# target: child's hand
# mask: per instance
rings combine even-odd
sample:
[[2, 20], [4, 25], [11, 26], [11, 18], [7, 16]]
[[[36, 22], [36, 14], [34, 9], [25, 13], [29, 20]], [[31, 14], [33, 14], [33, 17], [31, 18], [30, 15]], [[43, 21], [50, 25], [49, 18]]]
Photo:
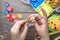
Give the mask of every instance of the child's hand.
[[[23, 20], [21, 21], [17, 21], [12, 28], [11, 31], [12, 40], [25, 40], [26, 35], [28, 30], [28, 20]], [[23, 26], [24, 28], [22, 32], [20, 31]]]
[[43, 12], [43, 16], [41, 16], [38, 14], [34, 14], [30, 15], [28, 19], [33, 22], [33, 23], [35, 26], [35, 28], [41, 38], [41, 40], [49, 40], [48, 27], [47, 21], [47, 17], [46, 12], [42, 9], [40, 10]]

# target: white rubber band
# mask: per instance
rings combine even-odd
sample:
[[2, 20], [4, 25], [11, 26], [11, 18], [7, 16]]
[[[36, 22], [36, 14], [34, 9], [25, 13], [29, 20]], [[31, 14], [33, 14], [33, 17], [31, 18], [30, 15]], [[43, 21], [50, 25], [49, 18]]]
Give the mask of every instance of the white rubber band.
[[22, 3], [26, 4], [30, 4], [29, 1], [30, 0], [20, 0]]

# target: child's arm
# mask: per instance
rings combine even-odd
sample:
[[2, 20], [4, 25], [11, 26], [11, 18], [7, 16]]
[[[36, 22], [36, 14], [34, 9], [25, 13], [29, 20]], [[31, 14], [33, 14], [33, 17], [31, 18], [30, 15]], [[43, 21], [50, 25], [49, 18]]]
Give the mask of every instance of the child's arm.
[[[27, 20], [23, 20], [21, 21], [17, 21], [11, 29], [11, 40], [25, 40], [26, 35], [28, 30], [28, 28], [27, 24], [28, 24]], [[22, 32], [20, 32], [20, 28], [21, 28], [23, 24], [24, 28]]]
[[44, 10], [42, 9], [41, 9], [43, 13], [44, 16], [43, 17], [38, 14], [34, 14], [30, 15], [28, 19], [30, 19], [30, 21], [32, 21], [35, 26], [35, 28], [37, 31], [41, 39], [42, 40], [50, 40], [49, 36], [48, 27], [47, 20], [47, 16]]

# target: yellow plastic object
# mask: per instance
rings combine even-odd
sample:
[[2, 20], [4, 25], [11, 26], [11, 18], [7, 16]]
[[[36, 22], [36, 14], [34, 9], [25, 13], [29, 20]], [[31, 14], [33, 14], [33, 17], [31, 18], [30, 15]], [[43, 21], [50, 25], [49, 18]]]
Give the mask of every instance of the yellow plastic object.
[[17, 18], [19, 18], [19, 19], [23, 17], [22, 14], [17, 14]]
[[35, 10], [39, 13], [39, 14], [43, 16], [43, 14], [41, 10], [42, 7], [46, 12], [48, 17], [53, 11], [53, 8], [48, 4], [47, 3], [43, 3], [40, 7]]
[[50, 22], [49, 23], [49, 24], [51, 28], [56, 30], [60, 30], [60, 19], [58, 18], [54, 19], [53, 17]]

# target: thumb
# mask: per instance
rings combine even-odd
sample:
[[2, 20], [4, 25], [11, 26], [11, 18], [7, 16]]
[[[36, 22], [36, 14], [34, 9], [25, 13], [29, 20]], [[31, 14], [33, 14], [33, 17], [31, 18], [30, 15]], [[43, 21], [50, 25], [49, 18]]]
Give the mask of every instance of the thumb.
[[32, 22], [35, 26], [38, 26], [39, 25], [35, 19], [33, 19]]
[[39, 25], [36, 20], [32, 20], [32, 21], [34, 25], [36, 29]]

